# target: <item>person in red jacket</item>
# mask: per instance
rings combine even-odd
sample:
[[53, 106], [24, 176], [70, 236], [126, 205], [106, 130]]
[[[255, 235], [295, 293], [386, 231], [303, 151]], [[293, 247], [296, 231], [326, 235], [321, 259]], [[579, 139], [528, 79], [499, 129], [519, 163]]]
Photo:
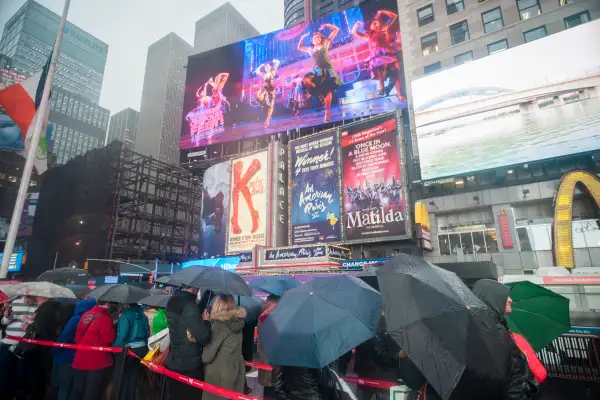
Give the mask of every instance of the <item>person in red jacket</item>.
[[[86, 400], [99, 400], [110, 377], [110, 371], [113, 364], [113, 353], [87, 350], [77, 350], [72, 365], [75, 375], [71, 398]], [[111, 347], [116, 337], [113, 321], [109, 311], [110, 303], [100, 301], [97, 306], [83, 314], [77, 328], [75, 343], [81, 345], [104, 347]]]

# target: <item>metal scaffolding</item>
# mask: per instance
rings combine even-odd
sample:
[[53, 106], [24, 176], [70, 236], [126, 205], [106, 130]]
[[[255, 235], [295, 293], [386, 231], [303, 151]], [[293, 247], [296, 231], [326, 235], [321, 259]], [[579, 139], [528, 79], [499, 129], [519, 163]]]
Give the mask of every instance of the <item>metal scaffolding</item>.
[[202, 183], [192, 172], [157, 160], [123, 148], [119, 161], [114, 204], [109, 232], [107, 255], [109, 259], [126, 259], [151, 260], [158, 259], [170, 262], [177, 262], [196, 253], [199, 244]]

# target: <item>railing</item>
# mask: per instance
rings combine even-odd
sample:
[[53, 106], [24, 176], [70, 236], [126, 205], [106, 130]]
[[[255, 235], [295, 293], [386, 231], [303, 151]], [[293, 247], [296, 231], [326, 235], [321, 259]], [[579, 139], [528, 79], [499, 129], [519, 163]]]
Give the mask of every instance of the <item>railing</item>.
[[556, 339], [539, 353], [538, 356], [547, 370], [549, 377], [573, 379], [587, 381], [600, 382], [600, 337], [593, 335], [577, 335], [567, 334]]

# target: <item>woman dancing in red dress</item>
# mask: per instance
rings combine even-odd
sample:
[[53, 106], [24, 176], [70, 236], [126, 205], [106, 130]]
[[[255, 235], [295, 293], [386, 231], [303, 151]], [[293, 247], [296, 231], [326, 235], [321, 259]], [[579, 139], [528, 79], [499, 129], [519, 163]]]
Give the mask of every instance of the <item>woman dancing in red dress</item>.
[[[384, 81], [388, 76], [393, 82], [397, 92], [396, 95], [400, 101], [405, 101], [401, 93], [400, 68], [400, 64], [397, 56], [398, 50], [396, 46], [396, 37], [391, 37], [390, 29], [397, 20], [397, 15], [391, 11], [379, 10], [370, 24], [369, 29], [365, 32], [360, 32], [359, 27], [364, 24], [358, 20], [353, 27], [352, 33], [356, 36], [364, 39], [368, 41], [371, 56], [369, 59], [369, 66], [371, 73], [371, 78], [379, 80], [379, 95], [385, 95]], [[381, 20], [383, 15], [389, 18], [385, 25]]]

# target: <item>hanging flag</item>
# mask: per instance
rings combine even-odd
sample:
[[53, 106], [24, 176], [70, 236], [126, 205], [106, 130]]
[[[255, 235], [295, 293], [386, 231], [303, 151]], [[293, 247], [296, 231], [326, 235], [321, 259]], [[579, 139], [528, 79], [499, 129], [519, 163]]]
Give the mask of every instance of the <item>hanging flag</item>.
[[35, 118], [37, 116], [45, 119], [42, 130], [34, 164], [38, 174], [43, 174], [47, 169], [47, 137], [46, 132], [48, 124], [47, 119], [49, 110], [43, 110], [39, 109], [43, 91], [50, 62], [51, 54], [43, 70], [20, 82], [1, 90], [0, 91], [0, 105], [4, 110], [7, 116], [16, 124], [20, 131], [21, 141], [24, 145], [24, 150], [18, 153], [25, 157], [31, 141], [30, 140]]

